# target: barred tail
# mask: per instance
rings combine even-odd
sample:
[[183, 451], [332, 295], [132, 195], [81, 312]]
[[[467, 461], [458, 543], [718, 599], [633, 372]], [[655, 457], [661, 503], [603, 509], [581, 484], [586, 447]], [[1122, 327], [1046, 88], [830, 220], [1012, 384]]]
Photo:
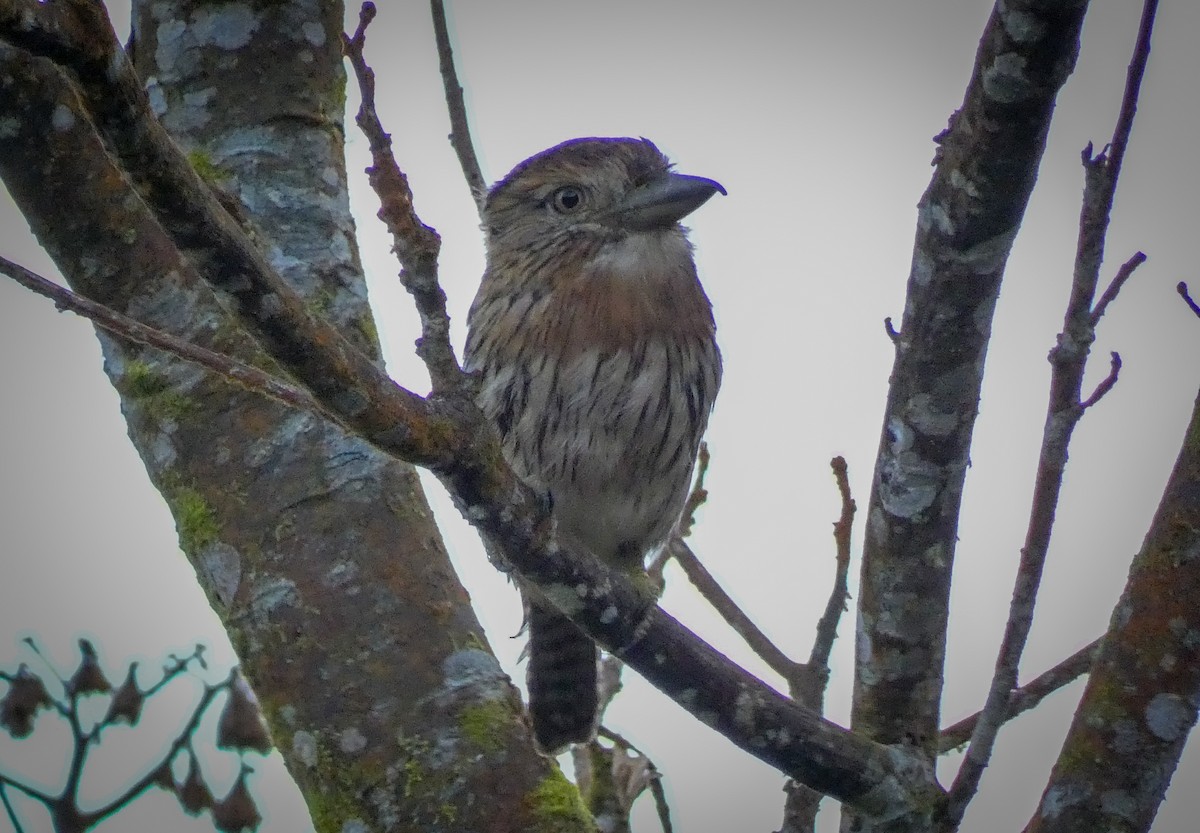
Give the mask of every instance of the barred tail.
[[527, 613], [529, 638], [527, 678], [529, 693], [529, 710], [535, 739], [540, 749], [549, 754], [556, 754], [570, 743], [585, 743], [592, 738], [597, 708], [597, 650], [593, 641], [563, 615], [542, 603], [529, 600]]

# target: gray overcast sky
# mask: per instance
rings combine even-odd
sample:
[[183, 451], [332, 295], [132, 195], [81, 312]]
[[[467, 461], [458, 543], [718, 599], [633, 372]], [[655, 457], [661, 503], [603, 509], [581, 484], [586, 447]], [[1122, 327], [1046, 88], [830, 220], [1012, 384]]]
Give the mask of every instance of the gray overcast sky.
[[[461, 74], [486, 177], [492, 181], [531, 153], [575, 135], [641, 135], [653, 139], [685, 172], [716, 178], [730, 191], [690, 218], [702, 277], [715, 306], [727, 375], [708, 436], [714, 458], [694, 548], [732, 594], [793, 655], [805, 656], [834, 571], [830, 525], [839, 510], [827, 460], [844, 454], [860, 506], [866, 503], [892, 354], [881, 320], [901, 315], [918, 199], [929, 179], [934, 136], [961, 100], [989, 4], [978, 0], [835, 3], [562, 2], [514, 0], [503, 3], [455, 3], [450, 10]], [[25, 658], [17, 639], [33, 633], [66, 668], [78, 633], [94, 635], [111, 667], [224, 638], [175, 543], [173, 526], [130, 446], [90, 328], [6, 282], [0, 282], [1, 459], [0, 666]], [[1102, 324], [1090, 380], [1104, 376], [1108, 350], [1119, 349], [1126, 363], [1120, 383], [1078, 430], [1035, 629], [1023, 669], [1035, 675], [1103, 631], [1173, 461], [1199, 377], [1200, 327], [1173, 292], [1178, 279], [1193, 279], [1200, 176], [1192, 159], [1200, 118], [1193, 82], [1200, 77], [1200, 3], [1164, 3], [1109, 241], [1106, 277], [1137, 248], [1150, 256]], [[960, 534], [944, 706], [946, 723], [977, 709], [986, 689], [1022, 540], [1046, 399], [1047, 353], [1061, 322], [1070, 274], [1081, 185], [1080, 149], [1110, 137], [1136, 29], [1139, 3], [1097, 0], [1088, 15], [1081, 60], [1060, 101], [1040, 180], [1010, 265], [997, 313]], [[399, 160], [408, 169], [421, 216], [444, 235], [443, 274], [458, 343], [483, 262], [477, 219], [450, 148], [427, 8], [383, 0], [367, 46]], [[678, 830], [775, 830], [782, 814], [782, 777], [738, 751], [631, 674], [608, 722], [645, 748], [665, 775]], [[1079, 693], [1074, 686], [1008, 728], [964, 830], [1017, 830], [1031, 814]], [[422, 390], [425, 373], [410, 351], [418, 329], [361, 176], [352, 197], [392, 375]], [[505, 668], [520, 682], [519, 602], [431, 478], [427, 480], [451, 549]], [[769, 680], [773, 679], [673, 572], [664, 605], [712, 643]], [[1194, 830], [1199, 761], [1193, 743], [1155, 830]], [[0, 206], [0, 252], [35, 269], [53, 272], [5, 197]], [[853, 612], [843, 620], [828, 704], [832, 719], [848, 722]], [[265, 784], [271, 832], [296, 829], [299, 812], [278, 771]], [[150, 805], [109, 829], [154, 830], [167, 808]], [[349, 128], [350, 169], [366, 166], [365, 142]], [[58, 760], [50, 742], [36, 768], [52, 780]], [[655, 830], [648, 801], [634, 815], [639, 830]], [[15, 749], [0, 732], [0, 760]]]

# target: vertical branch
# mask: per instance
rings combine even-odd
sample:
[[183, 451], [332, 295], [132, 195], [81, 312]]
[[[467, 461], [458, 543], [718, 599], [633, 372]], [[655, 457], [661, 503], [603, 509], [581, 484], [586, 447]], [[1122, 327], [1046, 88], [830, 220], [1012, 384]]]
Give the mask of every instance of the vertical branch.
[[[918, 220], [902, 324], [893, 339], [896, 354], [867, 511], [859, 594], [852, 724], [855, 731], [878, 742], [911, 748], [932, 767], [937, 754], [950, 590], [962, 497], [993, 315], [1007, 260], [1034, 186], [1058, 92], [1075, 66], [1086, 3], [1048, 5], [1030, 0], [1007, 0], [996, 5], [986, 25], [963, 103], [937, 141], [934, 175], [918, 206]], [[923, 829], [932, 825], [932, 809], [924, 824], [914, 828], [849, 812], [842, 823], [865, 832]]]
[[439, 68], [442, 76], [451, 128], [449, 139], [457, 155], [466, 181], [478, 210], [482, 214], [487, 189], [470, 134], [469, 123], [464, 101], [463, 89], [457, 77], [443, 0], [431, 0], [431, 10], [439, 59]]
[[[1036, 597], [1044, 567], [1072, 434], [1086, 407], [1112, 386], [1120, 365], [1115, 353], [1111, 376], [1086, 403], [1081, 399], [1082, 381], [1094, 332], [1096, 312], [1093, 308], [1110, 216], [1121, 164], [1128, 141], [1141, 83], [1148, 57], [1157, 0], [1146, 0], [1132, 61], [1129, 69], [1120, 113], [1110, 150], [1093, 157], [1090, 143], [1083, 153], [1085, 187], [1073, 281], [1062, 333], [1049, 357], [1052, 367], [1050, 397], [1025, 544], [1022, 549], [1010, 610], [987, 699], [974, 729], [969, 748], [950, 791], [947, 810], [952, 824], [958, 824], [975, 792], [990, 758], [998, 730], [1004, 722], [1011, 693], [1016, 686], [1019, 662], [1032, 624]], [[1139, 253], [1122, 268], [1128, 274], [1145, 257]], [[1107, 305], [1112, 297], [1103, 297], [1100, 304]]]
[[1200, 689], [1200, 648], [1195, 637], [1200, 631], [1200, 530], [1200, 394], [1183, 435], [1182, 446], [1140, 550], [1133, 560], [1128, 578], [1090, 672], [1089, 680], [1035, 814], [1025, 833], [1073, 833], [1077, 831], [1149, 831], [1197, 716], [1197, 693]]

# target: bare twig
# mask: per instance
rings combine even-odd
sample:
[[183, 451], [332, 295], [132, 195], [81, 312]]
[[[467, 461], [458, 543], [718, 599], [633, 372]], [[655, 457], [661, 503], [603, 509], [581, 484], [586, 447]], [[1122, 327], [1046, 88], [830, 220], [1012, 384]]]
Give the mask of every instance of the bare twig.
[[0, 802], [5, 807], [6, 814], [15, 833], [24, 833], [24, 828], [19, 821], [7, 793], [6, 784], [0, 781]]
[[1122, 364], [1119, 353], [1112, 351], [1110, 355], [1110, 373], [1097, 386], [1091, 395], [1080, 404], [1080, 411], [1085, 410], [1096, 404], [1113, 388], [1118, 380]]
[[900, 341], [900, 334], [896, 329], [892, 318], [889, 316], [884, 319], [885, 332], [894, 346], [898, 346]]
[[377, 216], [384, 222], [393, 238], [393, 249], [401, 263], [400, 280], [414, 300], [422, 325], [422, 335], [417, 344], [417, 352], [429, 371], [434, 392], [460, 391], [466, 382], [450, 343], [446, 297], [438, 282], [437, 263], [441, 241], [436, 231], [423, 223], [415, 211], [412, 192], [406, 176], [400, 169], [393, 155], [391, 137], [383, 128], [375, 106], [375, 76], [364, 56], [365, 32], [377, 12], [374, 4], [366, 1], [361, 8], [358, 27], [352, 36], [343, 35], [343, 51], [353, 67], [361, 92], [361, 102], [355, 121], [368, 140], [373, 162], [367, 170], [369, 182], [382, 203]]
[[791, 659], [769, 639], [719, 584], [681, 538], [676, 538], [672, 543], [672, 555], [692, 583], [706, 600], [772, 670], [792, 682], [805, 666]]
[[[1097, 638], [1051, 668], [1011, 693], [1004, 720], [1010, 720], [1035, 707], [1051, 694], [1064, 687], [1089, 671], [1103, 638]], [[977, 712], [942, 730], [939, 739], [939, 753], [946, 753], [960, 746], [968, 741], [981, 714]]]
[[851, 530], [857, 506], [851, 495], [846, 460], [839, 456], [832, 459], [831, 463], [841, 499], [841, 514], [834, 526], [834, 535], [836, 547], [836, 570], [833, 586], [824, 612], [816, 626], [816, 635], [808, 663], [810, 670], [817, 669], [827, 676], [829, 659], [841, 615], [846, 609], [849, 596], [848, 581], [851, 553]]
[[438, 54], [440, 71], [442, 76], [451, 128], [449, 139], [456, 153], [466, 181], [478, 210], [482, 216], [487, 190], [470, 133], [469, 122], [463, 95], [463, 89], [458, 80], [447, 23], [443, 0], [431, 0], [431, 8]]
[[658, 816], [663, 833], [672, 833], [673, 827], [670, 816], [670, 810], [662, 784], [662, 775], [650, 757], [620, 734], [602, 727], [598, 730], [600, 735], [608, 739], [627, 756], [629, 752], [635, 753], [643, 763], [645, 774], [643, 781], [643, 788], [648, 788], [654, 798]]
[[222, 354], [194, 344], [144, 324], [77, 294], [5, 258], [0, 257], [0, 272], [12, 278], [23, 286], [53, 301], [60, 310], [70, 310], [90, 320], [98, 326], [120, 338], [162, 350], [220, 375], [251, 391], [259, 393], [283, 404], [334, 419], [308, 392], [285, 382], [259, 369]]
[[1176, 288], [1178, 293], [1184, 301], [1195, 314], [1200, 318], [1200, 305], [1190, 296], [1186, 282], [1180, 281]]
[[[1022, 549], [1009, 615], [988, 694], [971, 736], [970, 745], [947, 797], [947, 817], [951, 827], [957, 826], [975, 793], [994, 748], [995, 739], [1006, 718], [1011, 692], [1016, 684], [1019, 661], [1028, 638], [1062, 484], [1071, 434], [1087, 406], [1112, 387], [1108, 379], [1086, 403], [1081, 400], [1082, 381], [1090, 346], [1094, 338], [1093, 305], [1120, 168], [1132, 126], [1140, 85], [1148, 58], [1157, 0], [1145, 0], [1134, 53], [1129, 69], [1120, 112], [1110, 148], [1093, 157], [1090, 144], [1084, 151], [1085, 187], [1073, 281], [1062, 333], [1050, 355], [1052, 374], [1049, 403], [1025, 544]], [[1120, 360], [1115, 357], [1110, 378], [1114, 383]]]
[[1117, 273], [1096, 304], [1090, 316], [1090, 323], [1094, 328], [1106, 311], [1107, 307], [1116, 297], [1121, 289], [1137, 267], [1146, 261], [1146, 255], [1140, 251], [1135, 254], [1119, 268]]
[[[674, 535], [681, 539], [689, 536], [695, 523], [695, 512], [707, 501], [708, 493], [704, 484], [711, 458], [706, 441], [699, 445], [693, 488], [686, 500]], [[665, 584], [664, 569], [675, 553], [677, 549], [670, 543], [652, 556], [647, 565], [646, 570], [652, 584], [661, 596]]]

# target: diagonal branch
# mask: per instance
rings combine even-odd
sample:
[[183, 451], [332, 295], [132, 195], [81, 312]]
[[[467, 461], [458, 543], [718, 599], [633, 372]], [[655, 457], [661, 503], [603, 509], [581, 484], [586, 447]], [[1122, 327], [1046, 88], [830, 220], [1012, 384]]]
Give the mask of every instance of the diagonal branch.
[[[1102, 638], [1098, 638], [1024, 685], [1011, 692], [1004, 720], [1008, 721], [1039, 705], [1046, 697], [1064, 687], [1088, 672], [1102, 642]], [[939, 737], [939, 752], [944, 754], [962, 745], [968, 741], [980, 717], [979, 711], [942, 730]]]
[[216, 373], [250, 390], [292, 407], [313, 412], [329, 418], [333, 418], [308, 392], [287, 383], [259, 369], [224, 354], [210, 350], [144, 324], [84, 297], [0, 256], [0, 274], [5, 274], [23, 286], [53, 301], [59, 309], [75, 312], [120, 338], [159, 349]]
[[[1149, 50], [1157, 0], [1146, 0], [1110, 153], [1093, 156], [1090, 144], [1083, 154], [1085, 186], [1073, 280], [1062, 332], [1049, 357], [1052, 367], [1050, 396], [1025, 543], [1022, 549], [1009, 614], [987, 699], [972, 733], [970, 746], [950, 790], [948, 809], [950, 821], [957, 825], [975, 793], [992, 753], [996, 737], [1005, 720], [1011, 692], [1017, 680], [1018, 665], [1032, 625], [1037, 594], [1046, 558], [1065, 469], [1071, 436], [1086, 407], [1110, 388], [1121, 365], [1115, 353], [1111, 375], [1088, 402], [1081, 401], [1082, 382], [1089, 350], [1094, 338], [1093, 306], [1116, 187]], [[1131, 271], [1139, 262], [1135, 256], [1127, 265]]]
[[683, 540], [677, 537], [671, 544], [671, 554], [700, 593], [731, 627], [771, 669], [790, 682], [802, 668], [801, 664], [791, 659], [780, 649], [766, 635], [726, 592]]
[[462, 513], [527, 581], [538, 587], [592, 637], [707, 724], [761, 760], [873, 817], [900, 818], [938, 804], [941, 794], [930, 766], [903, 750], [890, 749], [844, 729], [795, 704], [738, 667], [656, 606], [624, 575], [606, 567], [588, 553], [566, 550], [554, 540], [551, 521], [544, 503], [505, 466], [495, 437], [465, 389], [438, 390], [428, 401], [396, 385], [327, 323], [314, 318], [212, 195], [152, 115], [147, 98], [99, 5], [79, 3], [38, 4], [32, 0], [0, 0], [0, 38], [64, 66], [78, 78], [81, 98], [114, 158], [124, 166], [130, 184], [179, 248], [186, 251], [212, 285], [223, 293], [232, 314], [327, 410], [383, 452], [430, 468], [444, 482]]
[[469, 122], [461, 86], [456, 71], [443, 0], [431, 0], [431, 9], [439, 60], [439, 68], [442, 76], [451, 128], [449, 138], [459, 160], [466, 181], [481, 216], [488, 189], [483, 177], [470, 133]]
[[1176, 288], [1178, 293], [1190, 309], [1200, 318], [1200, 305], [1193, 299], [1189, 293], [1188, 287], [1186, 282], [1180, 281]]
[[[934, 176], [921, 199], [903, 317], [895, 337], [896, 352], [866, 515], [858, 606], [852, 727], [877, 741], [913, 748], [931, 763], [936, 759], [950, 592], [962, 499], [991, 326], [1007, 260], [1034, 187], [1058, 93], [1075, 65], [1086, 2], [1048, 4], [1037, 0], [1009, 0], [996, 4], [984, 29], [962, 105], [936, 140]], [[867, 832], [901, 829], [895, 825], [874, 825], [851, 812], [843, 823]]]
[[836, 547], [836, 568], [834, 581], [825, 610], [816, 627], [816, 635], [808, 663], [809, 669], [818, 669], [827, 677], [829, 657], [837, 634], [838, 622], [846, 609], [849, 596], [848, 579], [851, 556], [851, 532], [857, 506], [851, 495], [846, 460], [840, 456], [830, 460], [841, 499], [841, 513], [834, 525], [834, 535]]
[[411, 189], [392, 152], [391, 137], [383, 128], [376, 109], [374, 72], [366, 62], [364, 52], [366, 29], [377, 14], [374, 3], [363, 3], [358, 27], [352, 36], [343, 36], [343, 51], [354, 69], [361, 92], [361, 102], [355, 121], [367, 138], [373, 163], [367, 170], [369, 182], [382, 203], [377, 215], [384, 223], [393, 239], [393, 249], [401, 263], [400, 281], [414, 300], [422, 325], [422, 335], [417, 345], [417, 352], [429, 371], [434, 392], [461, 391], [465, 381], [450, 343], [450, 328], [445, 295], [439, 284], [437, 263], [441, 241], [436, 231], [422, 222], [416, 213]]

